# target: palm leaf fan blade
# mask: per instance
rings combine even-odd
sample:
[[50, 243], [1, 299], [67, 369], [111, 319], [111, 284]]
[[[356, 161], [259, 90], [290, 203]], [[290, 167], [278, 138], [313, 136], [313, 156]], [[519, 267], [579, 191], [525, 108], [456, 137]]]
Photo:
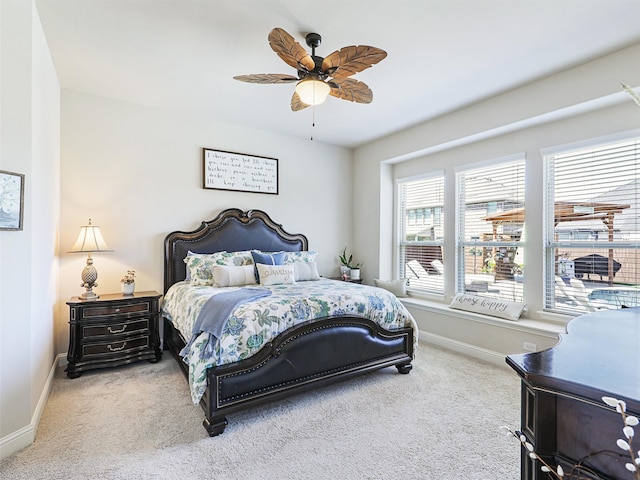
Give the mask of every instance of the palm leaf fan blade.
[[291, 110], [294, 111], [299, 111], [303, 109], [308, 107], [309, 105], [301, 101], [301, 100], [298, 94], [294, 91], [291, 101]]
[[289, 83], [298, 81], [300, 80], [296, 77], [284, 74], [252, 74], [248, 75], [233, 76], [233, 78], [240, 81], [251, 83], [266, 84], [270, 84]]
[[289, 34], [284, 30], [280, 28], [274, 28], [269, 34], [268, 39], [271, 47], [276, 54], [286, 63], [297, 70], [303, 67], [310, 71], [315, 68], [315, 63], [311, 57], [297, 41]]
[[322, 70], [329, 73], [335, 78], [345, 78], [360, 72], [378, 63], [388, 55], [384, 50], [374, 47], [363, 45], [361, 46], [351, 46], [345, 47], [331, 54], [324, 59], [322, 65]]
[[363, 82], [349, 78], [343, 79], [333, 79], [331, 83], [332, 87], [330, 91], [330, 95], [341, 99], [348, 100], [353, 102], [367, 104], [372, 102], [373, 98], [373, 91]]

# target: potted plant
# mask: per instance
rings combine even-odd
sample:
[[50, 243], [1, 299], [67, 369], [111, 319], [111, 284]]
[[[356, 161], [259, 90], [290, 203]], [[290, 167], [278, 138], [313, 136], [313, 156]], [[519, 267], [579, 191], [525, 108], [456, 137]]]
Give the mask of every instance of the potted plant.
[[354, 280], [360, 280], [360, 269], [363, 263], [364, 262], [353, 263], [353, 255], [351, 254], [347, 255], [346, 246], [339, 257], [340, 263], [341, 263], [340, 270], [341, 277], [345, 280], [351, 279]]
[[350, 272], [350, 278], [353, 280], [358, 280], [361, 278], [360, 275], [360, 269], [363, 263], [364, 262], [360, 262], [355, 264], [351, 265]]
[[121, 290], [124, 295], [132, 295], [135, 290], [135, 270], [127, 270], [126, 274], [122, 277], [121, 282]]
[[514, 281], [521, 283], [524, 281], [524, 266], [520, 264], [514, 264], [512, 267], [511, 271], [513, 275]]
[[346, 246], [339, 257], [339, 260], [341, 264], [340, 268], [340, 272], [341, 276], [349, 275], [352, 267], [351, 263], [353, 259], [353, 255], [347, 255], [346, 250]]

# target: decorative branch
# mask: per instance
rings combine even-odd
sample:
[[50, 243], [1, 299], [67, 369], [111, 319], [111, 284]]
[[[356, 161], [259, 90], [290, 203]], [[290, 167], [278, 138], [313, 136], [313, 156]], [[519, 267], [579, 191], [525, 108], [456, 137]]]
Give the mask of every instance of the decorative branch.
[[542, 464], [540, 468], [544, 472], [551, 474], [556, 480], [565, 480], [563, 469], [559, 464], [555, 469], [551, 466], [535, 452], [533, 445], [527, 440], [526, 436], [519, 431], [512, 430], [507, 426], [501, 426], [501, 430], [505, 432], [507, 436], [514, 436], [528, 452], [529, 457], [540, 462]]
[[605, 396], [601, 399], [608, 405], [615, 408], [617, 412], [621, 414], [622, 420], [624, 425], [623, 429], [623, 433], [626, 439], [618, 439], [616, 443], [619, 448], [629, 453], [631, 462], [625, 464], [626, 469], [633, 473], [635, 480], [640, 480], [640, 449], [636, 453], [633, 448], [634, 428], [632, 428], [640, 423], [637, 417], [631, 415], [627, 415], [625, 402], [612, 397]]
[[623, 88], [629, 95], [632, 98], [636, 104], [640, 106], [640, 95], [634, 91], [631, 87], [625, 84], [621, 84]]
[[[633, 474], [633, 480], [640, 480], [640, 450], [634, 452], [633, 441], [635, 432], [633, 427], [637, 426], [640, 422], [638, 418], [632, 415], [626, 414], [626, 403], [615, 398], [606, 396], [601, 398], [605, 404], [615, 408], [617, 412], [621, 414], [623, 425], [622, 431], [625, 438], [621, 438], [616, 441], [617, 446], [624, 451], [628, 453], [631, 461], [625, 464], [625, 468]], [[541, 463], [540, 469], [556, 480], [566, 480], [571, 479], [580, 480], [590, 478], [600, 478], [597, 473], [581, 464], [584, 458], [573, 467], [570, 472], [566, 473], [560, 464], [554, 468], [536, 453], [533, 445], [528, 441], [526, 436], [522, 432], [513, 430], [506, 426], [502, 426], [501, 430], [509, 436], [516, 438], [527, 451], [529, 457]], [[591, 477], [584, 477], [580, 475], [579, 471], [588, 472]], [[575, 471], [579, 472], [576, 474], [572, 473]], [[594, 455], [590, 454], [587, 458]]]

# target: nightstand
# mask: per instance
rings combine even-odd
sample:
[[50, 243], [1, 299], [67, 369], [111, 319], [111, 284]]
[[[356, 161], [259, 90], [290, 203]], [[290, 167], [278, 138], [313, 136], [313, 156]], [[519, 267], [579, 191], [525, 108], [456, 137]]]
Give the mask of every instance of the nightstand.
[[156, 291], [137, 292], [132, 295], [112, 294], [105, 294], [94, 300], [84, 300], [74, 296], [67, 303], [70, 308], [69, 326], [70, 325], [67, 374], [68, 378], [78, 378], [84, 370], [123, 365], [141, 360], [147, 360], [154, 363], [161, 359], [161, 354], [158, 326], [159, 322], [159, 300], [162, 296]]
[[360, 284], [364, 281], [363, 280], [362, 278], [357, 279], [353, 279], [349, 278], [346, 280], [345, 280], [341, 277], [330, 277], [330, 279], [334, 280], [345, 281], [347, 282]]

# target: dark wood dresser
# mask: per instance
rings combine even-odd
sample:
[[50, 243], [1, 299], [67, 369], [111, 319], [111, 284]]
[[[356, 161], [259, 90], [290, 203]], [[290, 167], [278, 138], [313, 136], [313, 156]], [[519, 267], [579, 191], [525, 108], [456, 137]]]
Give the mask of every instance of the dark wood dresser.
[[159, 334], [159, 300], [162, 296], [156, 291], [137, 292], [132, 295], [112, 294], [105, 294], [94, 300], [83, 300], [75, 296], [67, 303], [70, 308], [70, 325], [67, 374], [68, 378], [77, 378], [84, 370], [122, 365], [141, 360], [158, 361], [161, 357]]
[[[626, 401], [628, 414], [640, 416], [640, 308], [627, 309], [601, 311], [576, 317], [567, 325], [567, 334], [561, 335], [560, 343], [554, 347], [540, 352], [507, 356], [506, 362], [521, 376], [521, 430], [535, 447], [535, 451], [552, 466], [561, 464], [566, 474], [578, 461], [590, 467], [598, 476], [588, 475], [580, 470], [581, 477], [614, 480], [633, 479], [633, 475], [624, 466], [631, 458], [615, 445], [617, 439], [623, 437], [621, 416], [601, 400], [604, 395]], [[523, 480], [548, 479], [547, 474], [540, 471], [538, 462], [532, 460], [524, 450], [521, 459]]]

